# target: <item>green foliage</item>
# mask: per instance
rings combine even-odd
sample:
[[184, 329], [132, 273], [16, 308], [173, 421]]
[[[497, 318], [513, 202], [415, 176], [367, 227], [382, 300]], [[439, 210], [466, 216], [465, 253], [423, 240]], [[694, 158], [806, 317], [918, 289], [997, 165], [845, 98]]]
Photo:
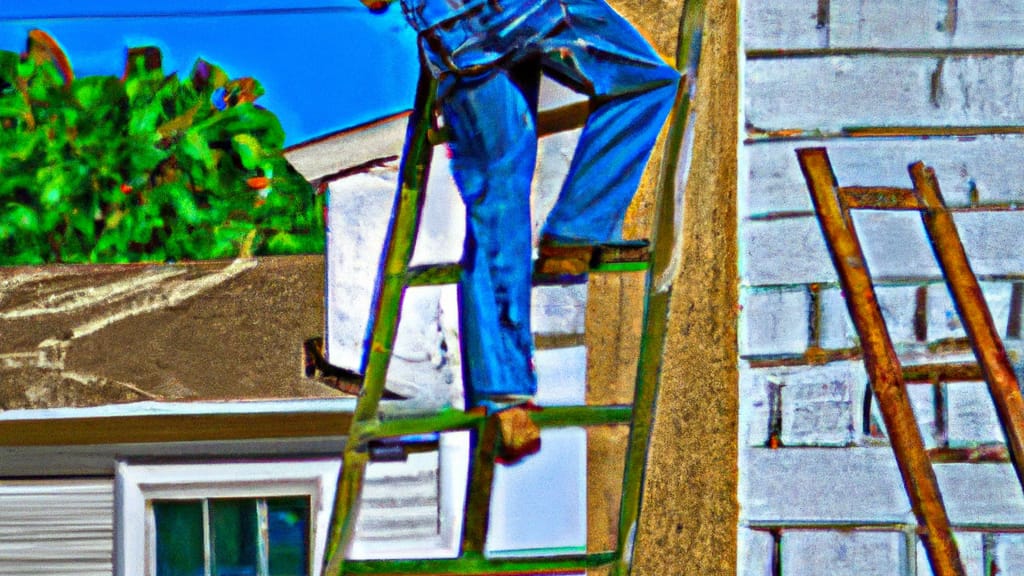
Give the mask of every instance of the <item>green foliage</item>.
[[0, 264], [35, 264], [49, 262], [115, 262], [220, 258], [248, 255], [318, 252], [324, 243], [323, 199], [282, 157], [284, 134], [276, 115], [254, 104], [263, 89], [253, 78], [231, 79], [215, 65], [199, 59], [186, 79], [163, 73], [157, 48], [130, 49], [123, 79], [101, 76], [74, 79], [53, 54], [52, 40], [47, 51], [30, 49], [24, 56], [0, 50]]

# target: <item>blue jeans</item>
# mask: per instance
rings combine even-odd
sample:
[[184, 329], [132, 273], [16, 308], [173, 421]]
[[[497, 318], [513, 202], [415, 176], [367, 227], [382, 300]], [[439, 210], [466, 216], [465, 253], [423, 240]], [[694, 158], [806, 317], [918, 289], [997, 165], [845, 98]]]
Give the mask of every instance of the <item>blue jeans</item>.
[[542, 229], [543, 235], [596, 244], [620, 239], [622, 223], [660, 129], [673, 103], [680, 74], [663, 62], [637, 31], [602, 0], [402, 0], [409, 22], [420, 31], [420, 44], [439, 82], [439, 98], [445, 123], [451, 128], [452, 171], [467, 209], [466, 241], [460, 290], [467, 402], [474, 407], [500, 395], [534, 395], [537, 387], [532, 361], [533, 347], [530, 327], [531, 263], [530, 193], [537, 152], [536, 133], [537, 95], [541, 71], [591, 99], [592, 111], [584, 128], [562, 190]]

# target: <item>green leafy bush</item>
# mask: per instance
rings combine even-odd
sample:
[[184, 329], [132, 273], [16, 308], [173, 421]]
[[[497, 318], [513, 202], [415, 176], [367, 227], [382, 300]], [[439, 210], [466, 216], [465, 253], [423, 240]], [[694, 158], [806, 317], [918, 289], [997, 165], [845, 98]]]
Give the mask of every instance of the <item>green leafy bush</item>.
[[130, 48], [123, 78], [96, 76], [76, 79], [60, 47], [46, 33], [32, 31], [25, 55], [0, 50], [0, 264], [35, 264], [47, 262], [115, 262], [220, 258], [247, 255], [317, 252], [324, 248], [323, 199], [283, 158], [284, 133], [275, 115], [254, 103], [264, 90], [251, 78], [230, 79], [219, 67], [199, 59], [186, 79], [163, 74], [158, 48]]

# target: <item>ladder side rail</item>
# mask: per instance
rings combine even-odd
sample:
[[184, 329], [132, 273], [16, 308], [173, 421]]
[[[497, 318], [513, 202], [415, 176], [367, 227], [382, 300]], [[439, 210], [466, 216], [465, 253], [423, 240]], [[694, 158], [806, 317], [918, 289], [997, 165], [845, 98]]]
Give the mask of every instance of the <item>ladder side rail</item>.
[[363, 430], [373, 429], [378, 419], [377, 412], [384, 388], [397, 330], [406, 283], [406, 277], [416, 238], [432, 152], [427, 133], [431, 127], [436, 88], [427, 66], [421, 65], [413, 112], [409, 119], [405, 148], [401, 164], [392, 217], [389, 227], [378, 284], [378, 295], [373, 313], [373, 323], [368, 362], [360, 395], [355, 409], [339, 477], [329, 534], [323, 574], [327, 576], [339, 576], [343, 574], [346, 549], [354, 533], [355, 519], [369, 456], [366, 447], [350, 440], [361, 436]]
[[467, 498], [463, 520], [463, 535], [461, 543], [461, 558], [482, 559], [484, 554], [490, 515], [490, 504], [493, 487], [496, 448], [498, 436], [498, 424], [496, 418], [490, 417], [481, 421], [475, 432], [476, 443], [470, 459], [471, 469], [468, 481]]
[[421, 65], [413, 113], [410, 117], [407, 131], [406, 146], [402, 159], [397, 190], [378, 283], [379, 296], [376, 302], [369, 354], [362, 390], [354, 414], [354, 423], [376, 422], [379, 403], [383, 393], [405, 292], [409, 267], [416, 241], [425, 195], [433, 149], [426, 136], [432, 124], [436, 85], [426, 65]]
[[1012, 462], [1019, 481], [1024, 487], [1024, 404], [1018, 381], [984, 298], [976, 276], [971, 267], [952, 216], [943, 199], [934, 171], [919, 161], [909, 167], [915, 190], [925, 208], [921, 213], [934, 252], [944, 274], [955, 305], [981, 367], [1006, 438]]
[[812, 197], [813, 203], [846, 299], [849, 311], [861, 340], [865, 366], [878, 402], [909, 500], [918, 522], [924, 528], [921, 537], [935, 576], [961, 576], [965, 574], [936, 478], [930, 462], [907, 395], [901, 367], [881, 312], [863, 253], [855, 232], [841, 205], [835, 176], [824, 147], [797, 150], [800, 165]]
[[617, 535], [616, 561], [611, 571], [612, 576], [625, 576], [631, 573], [633, 550], [640, 517], [644, 479], [667, 336], [671, 295], [680, 231], [676, 229], [676, 208], [675, 203], [676, 181], [692, 118], [691, 96], [695, 92], [700, 55], [700, 45], [705, 13], [703, 0], [684, 0], [680, 17], [675, 67], [683, 73], [671, 114], [658, 177], [651, 235], [650, 263], [646, 272], [641, 342], [634, 388], [633, 413], [626, 451]]

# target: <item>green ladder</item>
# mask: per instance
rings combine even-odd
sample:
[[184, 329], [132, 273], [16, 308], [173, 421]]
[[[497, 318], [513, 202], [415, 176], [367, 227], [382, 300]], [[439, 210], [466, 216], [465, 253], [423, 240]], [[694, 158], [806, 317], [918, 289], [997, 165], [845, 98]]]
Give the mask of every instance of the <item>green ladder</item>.
[[[428, 416], [381, 419], [379, 410], [406, 287], [457, 283], [460, 274], [458, 265], [410, 267], [410, 262], [417, 235], [433, 147], [446, 141], [447, 135], [435, 125], [436, 84], [422, 63], [399, 175], [399, 182], [385, 249], [367, 368], [346, 444], [325, 557], [324, 576], [359, 574], [558, 574], [611, 566], [611, 574], [623, 576], [630, 572], [634, 534], [639, 516], [644, 469], [666, 336], [671, 284], [671, 266], [675, 237], [674, 199], [676, 175], [691, 113], [690, 94], [694, 85], [703, 15], [703, 0], [686, 0], [683, 5], [676, 62], [684, 73], [672, 115], [659, 177], [651, 245], [637, 261], [634, 249], [598, 251], [589, 271], [593, 273], [646, 271], [642, 340], [632, 405], [553, 406], [530, 415], [539, 428], [630, 424], [615, 551], [562, 556], [489, 558], [484, 555], [498, 432], [496, 418], [449, 408]], [[460, 556], [448, 559], [394, 560], [345, 560], [344, 555], [354, 531], [355, 514], [370, 456], [369, 443], [388, 438], [458, 430], [473, 430], [477, 438], [472, 453]], [[539, 113], [538, 137], [582, 126], [589, 110], [586, 102]], [[551, 283], [554, 279], [535, 276], [535, 281]]]

